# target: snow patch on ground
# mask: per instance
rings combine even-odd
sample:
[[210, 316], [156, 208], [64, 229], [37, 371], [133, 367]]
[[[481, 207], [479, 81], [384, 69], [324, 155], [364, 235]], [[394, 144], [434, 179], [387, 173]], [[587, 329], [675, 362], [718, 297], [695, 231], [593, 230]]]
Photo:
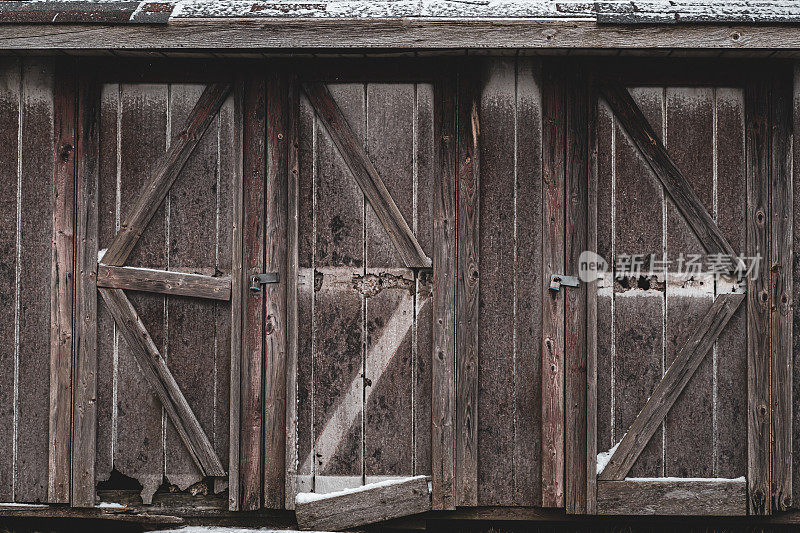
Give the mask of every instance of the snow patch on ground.
[[707, 482], [730, 483], [738, 483], [746, 481], [746, 477], [742, 476], [737, 478], [691, 478], [669, 477], [646, 478], [644, 477], [639, 478], [633, 477], [625, 478], [625, 481], [640, 482]]
[[95, 506], [98, 508], [111, 509], [123, 509], [127, 506], [117, 503], [109, 502], [101, 502]]
[[413, 477], [393, 479], [375, 483], [372, 483], [349, 489], [344, 489], [339, 491], [323, 494], [307, 492], [301, 492], [296, 495], [296, 504], [298, 505], [312, 502], [331, 497], [335, 497], [357, 493], [377, 488], [385, 487], [403, 483], [413, 480], [420, 479], [425, 479], [428, 477], [423, 475]]

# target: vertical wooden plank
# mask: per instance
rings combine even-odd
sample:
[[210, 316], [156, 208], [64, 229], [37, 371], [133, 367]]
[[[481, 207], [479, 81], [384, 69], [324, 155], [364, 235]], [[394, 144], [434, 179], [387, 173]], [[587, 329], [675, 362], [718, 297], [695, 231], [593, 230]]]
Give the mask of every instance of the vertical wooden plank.
[[75, 349], [71, 479], [71, 504], [75, 507], [92, 507], [95, 502], [95, 463], [97, 451], [97, 374], [98, 370], [97, 343], [98, 312], [96, 282], [96, 272], [98, 245], [98, 198], [100, 110], [100, 97], [99, 84], [88, 71], [81, 69], [77, 87], [77, 139], [76, 154], [77, 178], [76, 182], [75, 263]]
[[288, 131], [288, 81], [285, 72], [277, 70], [269, 75], [266, 90], [267, 121], [266, 142], [265, 272], [277, 272], [282, 283], [264, 286], [265, 312], [265, 355], [266, 359], [264, 416], [265, 461], [264, 468], [264, 508], [283, 509], [285, 476], [286, 417], [287, 299], [287, 192], [288, 151], [287, 147]]
[[[714, 89], [709, 87], [693, 88], [669, 88], [665, 89], [666, 130], [665, 145], [676, 165], [687, 178], [706, 210], [714, 215], [713, 115]], [[713, 356], [706, 356], [665, 418], [665, 475], [669, 477], [713, 477], [713, 401]], [[694, 325], [711, 308], [714, 298], [714, 281], [711, 276], [699, 280], [678, 272], [668, 276], [666, 285], [665, 364], [669, 366]], [[704, 249], [685, 219], [671, 200], [667, 200], [667, 223], [666, 227], [667, 257], [671, 260], [670, 271], [678, 270], [680, 257], [689, 258], [691, 253], [705, 258]]]
[[232, 511], [239, 510], [241, 506], [240, 493], [240, 441], [242, 425], [241, 411], [242, 401], [241, 393], [244, 300], [247, 284], [245, 283], [243, 237], [245, 233], [244, 218], [244, 152], [245, 100], [246, 84], [239, 78], [234, 85], [233, 156], [232, 197], [231, 279], [232, 281], [230, 314], [231, 318], [229, 423], [228, 508]]
[[[588, 284], [586, 288], [586, 439], [585, 462], [586, 492], [586, 514], [597, 514], [596, 478], [597, 458], [597, 365], [598, 311], [598, 294], [600, 279]], [[597, 132], [598, 100], [594, 77], [590, 74], [586, 97], [588, 109], [587, 118], [587, 177], [586, 250], [597, 252], [598, 248], [598, 174]]]
[[[414, 453], [413, 440], [413, 378], [414, 272], [406, 268], [371, 205], [367, 204], [365, 217], [366, 275], [362, 289], [366, 303], [366, 372], [364, 441], [365, 479], [367, 483], [389, 476], [410, 476], [413, 472]], [[366, 150], [404, 218], [414, 227], [414, 84], [367, 84], [366, 103]]]
[[[717, 340], [717, 365], [715, 473], [717, 477], [736, 478], [747, 474], [747, 440], [741, 438], [742, 428], [747, 428], [747, 341], [746, 306], [740, 306]], [[716, 218], [722, 232], [738, 253], [746, 253], [746, 194], [745, 163], [744, 92], [742, 88], [716, 88], [716, 109], [717, 213]]]
[[455, 85], [452, 78], [452, 73], [448, 72], [434, 86], [434, 99], [436, 106], [434, 113], [434, 126], [438, 165], [434, 183], [434, 199], [433, 300], [432, 398], [432, 506], [438, 510], [455, 508], [455, 398], [455, 319], [456, 249], [456, 199], [456, 161], [455, 157], [456, 113]]
[[[468, 260], [477, 260], [481, 290], [478, 296], [478, 373], [480, 384], [477, 407], [478, 449], [478, 505], [512, 505], [514, 501], [515, 464], [514, 439], [508, 437], [515, 435], [515, 379], [514, 356], [521, 360], [531, 354], [516, 353], [515, 338], [515, 223], [515, 116], [516, 74], [514, 58], [491, 58], [483, 61], [480, 100], [480, 175], [478, 192], [472, 192], [472, 197], [487, 199], [477, 203], [478, 214], [465, 213], [479, 226], [469, 229], [478, 233], [479, 243], [459, 243], [459, 297], [464, 297], [462, 277], [471, 273], [460, 269], [471, 266], [462, 260], [461, 250], [477, 254]], [[535, 255], [518, 257], [528, 271], [527, 262], [534, 260]], [[519, 408], [518, 413], [536, 410], [535, 403]], [[469, 205], [463, 206], [464, 194], [459, 190], [459, 209], [463, 212]], [[464, 353], [464, 344], [471, 340], [459, 337], [459, 353]], [[470, 221], [459, 218], [459, 225], [463, 227]], [[536, 463], [535, 455], [523, 460]], [[461, 230], [459, 240], [465, 237]], [[460, 189], [466, 185], [460, 181]]]
[[68, 59], [55, 64], [53, 105], [54, 121], [52, 212], [53, 233], [52, 238], [50, 292], [50, 366], [49, 441], [49, 462], [48, 501], [52, 503], [67, 503], [70, 499], [70, 453], [72, 418], [73, 295], [74, 265], [73, 257], [74, 243], [75, 185], [76, 161], [75, 152], [76, 142], [76, 87], [75, 62]]
[[[564, 356], [565, 404], [565, 504], [567, 513], [584, 514], [587, 509], [587, 386], [587, 283], [582, 283], [577, 287], [564, 289], [565, 311]], [[587, 249], [588, 181], [589, 148], [588, 141], [589, 99], [587, 74], [579, 70], [568, 80], [566, 109], [565, 174], [565, 275], [579, 275], [579, 259], [583, 251]]]
[[792, 441], [792, 361], [793, 319], [792, 315], [793, 295], [793, 248], [792, 243], [793, 215], [792, 166], [792, 135], [791, 108], [793, 79], [784, 67], [774, 73], [771, 113], [772, 146], [771, 213], [771, 231], [770, 262], [772, 273], [771, 278], [771, 341], [772, 379], [771, 388], [773, 441], [771, 475], [772, 506], [775, 511], [786, 511], [792, 506], [792, 465], [791, 461]]
[[[121, 473], [136, 479], [143, 485], [142, 500], [149, 504], [153, 494], [162, 483], [164, 475], [164, 429], [161, 404], [153, 392], [122, 335], [117, 331], [117, 423], [114, 454], [114, 467]], [[120, 87], [120, 107], [118, 140], [119, 190], [117, 194], [119, 205], [119, 220], [124, 220], [148, 179], [152, 163], [165, 152], [167, 141], [168, 86], [164, 85], [127, 84]], [[128, 260], [127, 265], [155, 268], [166, 268], [166, 208], [163, 204], [148, 225]], [[162, 295], [132, 293], [129, 297], [155, 343], [161, 350], [164, 346], [165, 301]]]
[[[792, 173], [793, 203], [792, 207], [793, 213], [792, 242], [793, 250], [800, 250], [800, 134], [800, 80], [800, 63], [796, 62], [794, 66], [794, 85], [792, 105], [793, 119], [793, 158]], [[795, 507], [800, 499], [800, 438], [792, 440], [792, 478], [793, 500]], [[800, 391], [800, 335], [793, 335], [792, 341], [793, 363], [792, 383], [793, 391]], [[793, 394], [792, 425], [794, 429], [800, 427], [800, 394]], [[800, 294], [800, 261], [794, 261], [792, 277], [792, 299], [794, 294]], [[800, 306], [793, 304], [793, 329], [800, 328]]]
[[564, 264], [564, 190], [565, 185], [564, 122], [564, 107], [563, 80], [554, 73], [554, 66], [548, 65], [543, 82], [542, 96], [543, 116], [543, 220], [542, 255], [543, 266], [542, 291], [543, 306], [542, 319], [542, 507], [560, 507], [564, 505], [564, 305], [563, 291], [550, 291], [548, 278], [553, 274], [563, 274]]
[[[525, 506], [538, 505], [541, 500], [541, 408], [541, 389], [542, 303], [541, 292], [542, 278], [546, 275], [542, 269], [542, 129], [541, 72], [539, 59], [518, 58], [516, 81], [516, 182], [516, 256], [515, 260], [516, 326], [514, 388], [514, 411], [516, 415], [513, 434], [514, 494], [513, 504]], [[488, 272], [484, 269], [484, 279]], [[488, 141], [488, 134], [483, 140]]]
[[287, 192], [286, 263], [286, 425], [284, 505], [286, 509], [294, 509], [297, 490], [298, 432], [299, 332], [299, 228], [300, 184], [298, 83], [294, 74], [289, 74], [286, 109]]
[[[241, 388], [240, 481], [240, 510], [258, 510], [262, 504], [261, 486], [262, 482], [263, 389], [264, 311], [264, 293], [247, 290], [245, 284], [243, 331], [243, 344], [241, 368]], [[251, 276], [264, 272], [264, 208], [266, 107], [265, 102], [266, 90], [265, 81], [259, 77], [245, 80], [243, 133], [244, 219], [244, 237], [243, 267], [246, 284]]]
[[771, 105], [769, 80], [759, 79], [748, 83], [745, 93], [747, 169], [747, 256], [757, 258], [758, 277], [749, 276], [747, 281], [748, 393], [748, 465], [747, 472], [749, 513], [755, 515], [771, 514], [770, 465], [771, 434], [770, 429], [770, 330], [769, 326], [770, 310], [770, 273], [767, 260], [770, 256], [769, 217], [770, 168], [771, 163], [769, 115]]
[[456, 424], [456, 504], [465, 506], [478, 504], [478, 319], [480, 236], [479, 214], [480, 210], [479, 113], [479, 92], [477, 70], [470, 66], [460, 69], [458, 81], [457, 179], [458, 186], [457, 225], [456, 352], [457, 415]]
[[0, 431], [0, 502], [14, 502], [15, 451], [16, 431], [16, 372], [18, 357], [15, 340], [17, 308], [17, 265], [16, 252], [19, 228], [17, 218], [18, 168], [21, 86], [21, 59], [3, 58], [0, 62], [0, 121], [4, 126], [0, 131], [0, 143], [6, 148], [0, 152], [0, 178], [7, 186], [7, 194], [0, 195], [0, 226], [6, 229], [0, 233], [0, 286], [0, 337], [7, 340], [0, 345], [0, 420], [0, 424], [6, 431]]
[[53, 134], [53, 61], [49, 59], [30, 59], [23, 62], [21, 125], [21, 169], [19, 197], [20, 235], [18, 254], [19, 281], [18, 348], [17, 466], [15, 494], [18, 502], [46, 501], [48, 484], [48, 449], [50, 334], [50, 285], [47, 281], [51, 275], [52, 224]]

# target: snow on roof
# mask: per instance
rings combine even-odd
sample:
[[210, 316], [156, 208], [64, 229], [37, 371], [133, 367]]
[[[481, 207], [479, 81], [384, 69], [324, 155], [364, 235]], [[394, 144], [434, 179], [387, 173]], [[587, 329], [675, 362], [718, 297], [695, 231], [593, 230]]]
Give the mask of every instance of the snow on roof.
[[796, 0], [604, 0], [593, 1], [571, 0], [256, 0], [33, 0], [28, 1], [4, 0], [0, 3], [0, 22], [13, 23], [131, 23], [164, 24], [174, 19], [253, 18], [464, 18], [504, 18], [593, 20], [600, 24], [753, 23], [777, 23], [800, 22], [800, 3]]

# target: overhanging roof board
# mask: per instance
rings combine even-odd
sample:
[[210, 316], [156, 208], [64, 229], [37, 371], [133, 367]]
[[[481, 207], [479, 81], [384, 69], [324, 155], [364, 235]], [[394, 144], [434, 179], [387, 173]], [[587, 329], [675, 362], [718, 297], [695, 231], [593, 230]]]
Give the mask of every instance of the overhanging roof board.
[[121, 24], [126, 23], [165, 24], [173, 20], [242, 18], [375, 19], [536, 19], [588, 20], [603, 24], [753, 23], [785, 23], [800, 22], [800, 3], [795, 0], [608, 0], [604, 1], [556, 0], [317, 0], [304, 1], [284, 0], [159, 0], [144, 1], [122, 0], [44, 0], [26, 1], [4, 0], [0, 2], [0, 23], [88, 23]]

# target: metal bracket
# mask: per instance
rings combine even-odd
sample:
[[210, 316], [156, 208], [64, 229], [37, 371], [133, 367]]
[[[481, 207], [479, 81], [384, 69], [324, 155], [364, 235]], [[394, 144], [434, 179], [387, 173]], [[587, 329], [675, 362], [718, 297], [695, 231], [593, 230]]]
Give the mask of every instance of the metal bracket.
[[280, 283], [279, 273], [275, 272], [270, 273], [263, 273], [250, 276], [250, 287], [249, 287], [252, 292], [261, 292], [261, 285], [275, 283]]
[[573, 276], [566, 276], [558, 274], [553, 274], [555, 275], [551, 275], [549, 289], [555, 291], [560, 291], [562, 286], [571, 287], [578, 287], [580, 283], [577, 277]]

